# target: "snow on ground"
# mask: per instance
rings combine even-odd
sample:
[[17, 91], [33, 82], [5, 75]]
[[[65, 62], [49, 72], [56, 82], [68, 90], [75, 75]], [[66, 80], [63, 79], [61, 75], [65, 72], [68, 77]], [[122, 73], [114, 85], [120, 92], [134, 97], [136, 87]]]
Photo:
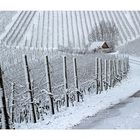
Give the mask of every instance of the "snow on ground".
[[140, 102], [140, 92], [139, 92], [133, 97], [129, 98], [121, 103], [118, 104], [113, 107], [110, 108], [100, 112], [95, 116], [87, 118], [81, 122], [81, 123], [74, 127], [74, 129], [139, 129], [140, 127], [140, 108], [139, 110]]
[[[66, 108], [62, 111], [52, 116], [47, 115], [44, 121], [39, 121], [38, 123], [34, 124], [29, 123], [27, 124], [16, 124], [16, 129], [69, 129], [73, 126], [77, 124], [82, 120], [89, 116], [93, 116], [99, 112], [100, 111], [110, 107], [121, 102], [131, 96], [140, 89], [140, 73], [139, 75], [140, 66], [133, 63], [130, 63], [131, 68], [127, 78], [121, 81], [116, 87], [111, 89], [107, 91], [102, 92], [102, 94], [96, 95], [91, 93], [90, 95], [85, 95], [84, 100], [85, 101], [78, 104], [74, 107]], [[140, 61], [140, 58], [138, 58], [136, 59]]]

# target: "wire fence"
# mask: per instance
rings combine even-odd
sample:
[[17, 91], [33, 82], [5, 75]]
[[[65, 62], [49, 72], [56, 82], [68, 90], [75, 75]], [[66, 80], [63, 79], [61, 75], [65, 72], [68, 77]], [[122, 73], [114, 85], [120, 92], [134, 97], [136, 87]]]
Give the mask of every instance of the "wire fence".
[[[4, 93], [2, 97], [5, 96], [6, 105], [9, 123], [10, 127], [14, 127], [15, 123], [27, 122], [32, 122], [36, 123], [40, 119], [44, 120], [44, 115], [54, 114], [60, 111], [66, 107], [74, 106], [76, 102], [83, 102], [86, 91], [90, 92], [94, 94], [100, 94], [102, 91], [107, 90], [115, 86], [117, 82], [120, 82], [127, 75], [129, 68], [129, 58], [126, 56], [115, 55], [101, 54], [103, 55], [98, 54], [78, 55], [74, 54], [61, 57], [63, 56], [56, 55], [54, 58], [42, 56], [43, 55], [37, 57], [33, 59], [33, 57], [30, 58], [30, 55], [26, 55], [22, 57], [21, 61], [15, 64], [8, 67], [2, 68], [2, 73], [1, 78], [3, 82], [3, 86], [1, 88]], [[1, 106], [2, 113], [4, 113], [3, 106]], [[38, 59], [40, 61], [34, 61]]]

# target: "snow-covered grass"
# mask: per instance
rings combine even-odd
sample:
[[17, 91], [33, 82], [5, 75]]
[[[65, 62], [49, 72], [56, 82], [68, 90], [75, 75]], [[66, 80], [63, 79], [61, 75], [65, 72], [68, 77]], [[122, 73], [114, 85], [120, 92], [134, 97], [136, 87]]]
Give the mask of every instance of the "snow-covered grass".
[[[96, 95], [92, 93], [89, 94], [91, 95], [85, 95], [84, 102], [78, 103], [77, 103], [75, 107], [66, 108], [62, 111], [52, 116], [45, 116], [47, 117], [43, 120], [45, 121], [40, 121], [35, 124], [27, 123], [29, 124], [23, 124], [25, 123], [20, 124], [16, 124], [16, 129], [69, 129], [73, 126], [79, 123], [80, 123], [80, 121], [89, 116], [93, 116], [102, 110], [110, 107], [126, 99], [131, 96], [140, 89], [140, 76], [139, 72], [140, 68], [140, 65], [135, 65], [137, 64], [130, 63], [130, 71], [127, 78], [121, 81], [121, 83], [118, 83], [115, 88], [110, 89], [107, 91], [103, 91], [102, 94], [100, 94]], [[136, 59], [138, 60], [140, 61], [140, 57]], [[131, 58], [135, 59], [137, 58], [135, 58], [131, 57]]]

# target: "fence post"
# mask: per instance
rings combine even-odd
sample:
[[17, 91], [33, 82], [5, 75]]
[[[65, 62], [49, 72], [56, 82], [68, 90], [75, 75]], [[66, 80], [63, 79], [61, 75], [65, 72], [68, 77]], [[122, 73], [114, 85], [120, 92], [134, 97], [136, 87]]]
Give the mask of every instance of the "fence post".
[[129, 71], [129, 56], [127, 56], [127, 71]]
[[102, 58], [100, 58], [100, 94], [103, 90], [103, 67]]
[[99, 59], [97, 57], [96, 60], [95, 64], [96, 66], [95, 65], [96, 71], [96, 94], [98, 94], [99, 90]]
[[128, 61], [127, 63], [128, 59], [126, 55], [125, 60], [125, 71], [127, 75], [128, 69], [128, 65], [127, 67], [128, 63], [127, 65]]
[[121, 59], [119, 59], [118, 62], [118, 71], [120, 78], [120, 80], [122, 80], [122, 76], [121, 65]]
[[129, 72], [129, 66], [130, 68], [129, 63], [129, 56], [127, 56], [127, 69]]
[[25, 54], [24, 58], [25, 56], [25, 70], [27, 78], [26, 81], [27, 79], [27, 86], [29, 91], [31, 104], [31, 110], [32, 116], [31, 114], [32, 118], [32, 120], [35, 124], [36, 122], [36, 117], [34, 103], [33, 95], [32, 91], [32, 87], [30, 75], [30, 70], [28, 64], [27, 56]]
[[121, 57], [121, 75], [123, 80], [124, 72], [124, 64], [123, 66], [124, 62], [123, 64], [123, 59]]
[[112, 71], [111, 64], [111, 60], [109, 60], [109, 73], [108, 71], [109, 79], [109, 86], [111, 89], [111, 82], [112, 84], [111, 79], [112, 81], [111, 77], [112, 79], [112, 73], [111, 75]]
[[12, 83], [12, 85], [11, 90], [12, 88], [11, 92], [12, 91], [11, 95], [11, 99], [10, 110], [11, 115], [10, 113], [11, 117], [10, 115], [11, 118], [12, 126], [14, 129], [14, 120], [15, 114], [14, 116], [15, 106], [14, 108], [15, 104], [15, 98], [14, 100], [15, 96], [14, 98], [15, 90], [15, 83]]
[[5, 129], [10, 129], [9, 120], [9, 118], [7, 110], [6, 100], [4, 87], [3, 82], [3, 73], [0, 65], [0, 91], [1, 103], [2, 107], [1, 105], [2, 109], [2, 128]]
[[[75, 85], [76, 90], [78, 90], [79, 86], [78, 83], [78, 79], [77, 66], [76, 58], [73, 58], [74, 71], [74, 75]], [[80, 100], [79, 95], [79, 91], [76, 91], [77, 95], [77, 102], [81, 101]]]
[[119, 71], [119, 59], [117, 57], [116, 62], [116, 75], [118, 79]]
[[115, 83], [115, 79], [116, 81], [115, 76], [115, 60], [113, 58], [112, 63], [112, 81], [111, 79], [112, 83], [112, 87], [114, 87]]
[[125, 66], [125, 58], [124, 56], [122, 61], [123, 63], [123, 76], [125, 76], [126, 69]]
[[105, 60], [105, 90], [109, 89], [108, 88], [108, 62], [109, 61]]
[[47, 78], [48, 91], [50, 94], [49, 93], [50, 103], [51, 113], [54, 114], [55, 114], [54, 109], [54, 105], [52, 92], [51, 81], [50, 72], [49, 63], [48, 56], [46, 56], [46, 66], [45, 64], [46, 68], [46, 78], [47, 76], [46, 80]]
[[66, 106], [69, 107], [69, 102], [68, 89], [68, 85], [67, 72], [67, 67], [66, 56], [64, 56], [63, 59], [63, 68], [64, 82], [64, 86], [65, 94]]
[[117, 59], [115, 59], [114, 62], [115, 73], [115, 77], [117, 77]]

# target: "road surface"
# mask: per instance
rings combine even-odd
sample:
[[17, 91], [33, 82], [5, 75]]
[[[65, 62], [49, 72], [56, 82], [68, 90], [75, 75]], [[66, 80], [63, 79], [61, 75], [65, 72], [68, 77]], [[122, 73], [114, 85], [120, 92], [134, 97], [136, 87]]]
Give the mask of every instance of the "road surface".
[[140, 91], [139, 91], [136, 93], [131, 97], [121, 103], [118, 104], [112, 107], [98, 113], [94, 116], [86, 118], [86, 119], [81, 121], [81, 123], [73, 127], [72, 129], [140, 129]]

